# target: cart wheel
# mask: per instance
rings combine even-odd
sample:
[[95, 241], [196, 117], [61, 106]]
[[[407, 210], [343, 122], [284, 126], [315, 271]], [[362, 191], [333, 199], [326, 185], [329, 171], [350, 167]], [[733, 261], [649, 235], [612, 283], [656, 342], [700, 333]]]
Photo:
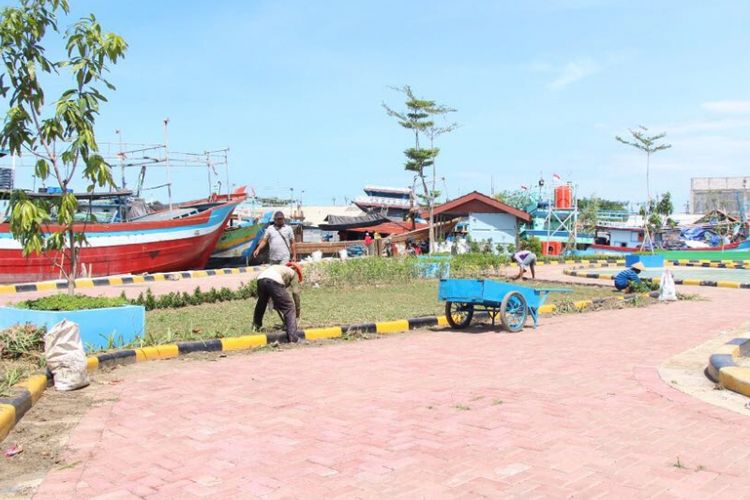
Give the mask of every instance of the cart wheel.
[[500, 315], [501, 321], [505, 329], [511, 332], [517, 332], [522, 330], [524, 326], [528, 312], [527, 304], [523, 294], [517, 291], [513, 291], [506, 294], [501, 302]]
[[446, 318], [451, 327], [455, 329], [460, 329], [468, 327], [471, 322], [473, 316], [474, 308], [473, 304], [467, 303], [446, 302], [445, 313]]

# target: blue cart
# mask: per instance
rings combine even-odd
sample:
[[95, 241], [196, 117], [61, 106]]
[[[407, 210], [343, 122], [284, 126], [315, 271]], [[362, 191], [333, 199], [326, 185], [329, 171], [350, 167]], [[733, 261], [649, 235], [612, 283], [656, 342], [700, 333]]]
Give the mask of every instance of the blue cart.
[[532, 317], [535, 329], [538, 322], [539, 309], [545, 302], [550, 292], [570, 292], [570, 289], [536, 289], [522, 286], [511, 283], [480, 279], [442, 279], [439, 286], [438, 299], [446, 302], [445, 313], [448, 322], [452, 328], [459, 329], [468, 327], [473, 317], [475, 310], [485, 310], [491, 318], [494, 326], [498, 315], [504, 328], [512, 332], [522, 331], [528, 315]]

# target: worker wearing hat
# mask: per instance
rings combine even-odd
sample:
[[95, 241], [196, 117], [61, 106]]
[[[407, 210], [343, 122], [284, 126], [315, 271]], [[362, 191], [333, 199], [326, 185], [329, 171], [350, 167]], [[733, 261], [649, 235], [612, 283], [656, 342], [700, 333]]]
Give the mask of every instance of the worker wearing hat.
[[300, 285], [303, 280], [302, 268], [299, 264], [292, 262], [283, 265], [272, 265], [259, 274], [257, 281], [257, 289], [258, 297], [254, 312], [253, 324], [256, 329], [261, 329], [263, 320], [269, 300], [273, 300], [274, 307], [283, 319], [285, 328], [289, 342], [294, 343], [301, 341], [297, 334], [297, 321], [300, 315]]
[[645, 267], [642, 262], [638, 261], [626, 269], [617, 274], [614, 279], [614, 283], [617, 290], [622, 291], [628, 289], [632, 284], [642, 282], [639, 276], [640, 272], [644, 271]]

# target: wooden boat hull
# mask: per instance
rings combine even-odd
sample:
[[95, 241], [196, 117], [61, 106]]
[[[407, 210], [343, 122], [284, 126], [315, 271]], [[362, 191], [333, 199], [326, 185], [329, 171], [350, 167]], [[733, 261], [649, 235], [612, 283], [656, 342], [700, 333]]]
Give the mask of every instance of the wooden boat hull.
[[[76, 225], [75, 232], [85, 232], [88, 243], [80, 249], [80, 263], [78, 275], [91, 277], [176, 271], [203, 268], [214, 250], [228, 220], [239, 201], [229, 201], [183, 219], [148, 222], [134, 222], [107, 224], [92, 223]], [[11, 236], [9, 224], [0, 224], [0, 283], [20, 283], [64, 278], [60, 269], [64, 256], [59, 252], [48, 252], [38, 255], [23, 256], [20, 244]], [[58, 228], [51, 225], [48, 230], [54, 231]]]

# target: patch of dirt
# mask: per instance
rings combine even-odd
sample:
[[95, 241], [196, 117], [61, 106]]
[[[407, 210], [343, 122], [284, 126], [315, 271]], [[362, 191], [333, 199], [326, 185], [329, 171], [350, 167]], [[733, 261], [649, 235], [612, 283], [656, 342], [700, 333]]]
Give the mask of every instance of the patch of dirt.
[[[62, 452], [68, 440], [71, 431], [78, 423], [89, 407], [108, 402], [97, 395], [97, 388], [105, 384], [117, 383], [120, 376], [117, 369], [98, 371], [92, 375], [90, 386], [76, 391], [66, 392], [58, 392], [51, 387], [46, 390], [41, 398], [33, 408], [29, 410], [7, 437], [0, 444], [0, 498], [30, 498], [49, 470], [69, 466], [64, 460]], [[4, 451], [16, 443], [23, 448], [22, 452], [12, 457], [4, 457]]]
[[724, 332], [715, 338], [671, 358], [659, 368], [659, 373], [662, 380], [674, 388], [697, 398], [703, 401], [735, 412], [750, 417], [750, 409], [745, 407], [750, 401], [748, 397], [720, 387], [705, 376], [704, 371], [707, 365], [709, 356], [722, 345], [733, 338], [747, 336], [750, 329], [750, 322], [739, 328]]

